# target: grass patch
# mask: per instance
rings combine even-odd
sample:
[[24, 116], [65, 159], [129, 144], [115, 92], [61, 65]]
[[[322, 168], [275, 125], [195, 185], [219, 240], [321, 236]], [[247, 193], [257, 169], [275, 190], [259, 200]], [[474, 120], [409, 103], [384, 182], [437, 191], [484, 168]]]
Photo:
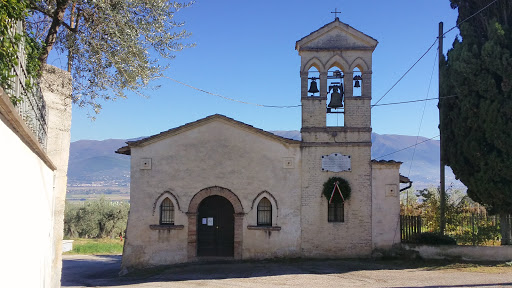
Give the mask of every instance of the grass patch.
[[119, 239], [85, 239], [79, 238], [70, 240], [74, 240], [73, 245], [73, 250], [63, 253], [66, 254], [76, 254], [99, 255], [104, 255], [121, 254], [123, 249], [123, 242]]

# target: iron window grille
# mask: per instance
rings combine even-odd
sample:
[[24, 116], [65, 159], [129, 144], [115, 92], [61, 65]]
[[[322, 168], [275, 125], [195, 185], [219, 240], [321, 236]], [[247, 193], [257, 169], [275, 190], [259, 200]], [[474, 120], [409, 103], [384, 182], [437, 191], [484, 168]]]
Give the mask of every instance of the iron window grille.
[[262, 198], [259, 203], [257, 207], [257, 226], [272, 226], [272, 205], [270, 201], [266, 198]]
[[160, 206], [160, 225], [174, 225], [174, 206], [172, 202], [169, 198], [165, 198], [162, 202]]
[[331, 203], [329, 204], [328, 205], [328, 222], [344, 222], [344, 203]]

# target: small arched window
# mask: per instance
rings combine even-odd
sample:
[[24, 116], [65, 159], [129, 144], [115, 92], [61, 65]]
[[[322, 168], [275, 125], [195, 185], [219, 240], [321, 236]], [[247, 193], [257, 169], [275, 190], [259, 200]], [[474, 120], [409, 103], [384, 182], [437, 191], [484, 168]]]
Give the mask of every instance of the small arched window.
[[169, 198], [165, 198], [162, 202], [160, 206], [160, 225], [174, 225], [174, 206], [172, 202]]
[[257, 206], [257, 225], [260, 226], [272, 226], [272, 205], [270, 201], [266, 198], [264, 196], [259, 202]]

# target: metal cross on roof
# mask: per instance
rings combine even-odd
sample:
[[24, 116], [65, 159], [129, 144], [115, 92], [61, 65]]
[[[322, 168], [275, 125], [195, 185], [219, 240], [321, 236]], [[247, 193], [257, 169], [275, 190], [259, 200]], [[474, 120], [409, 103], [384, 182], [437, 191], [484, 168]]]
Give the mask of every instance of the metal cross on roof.
[[338, 12], [337, 9], [336, 7], [334, 12], [330, 12], [334, 14], [335, 14], [335, 19], [339, 18], [338, 17], [337, 14], [341, 14], [341, 12]]

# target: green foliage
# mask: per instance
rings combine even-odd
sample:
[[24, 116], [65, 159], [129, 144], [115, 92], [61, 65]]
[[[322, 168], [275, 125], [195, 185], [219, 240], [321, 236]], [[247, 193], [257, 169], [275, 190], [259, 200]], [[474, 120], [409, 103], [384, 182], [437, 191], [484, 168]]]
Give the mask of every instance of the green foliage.
[[19, 44], [21, 43], [22, 38], [22, 34], [14, 33], [13, 28], [17, 20], [18, 21], [23, 20], [26, 15], [26, 7], [27, 3], [25, 1], [13, 0], [0, 0], [0, 86], [5, 90], [13, 88], [12, 87], [11, 79], [14, 77], [11, 73], [12, 66], [18, 64], [17, 56]]
[[[496, 223], [496, 218], [492, 218], [486, 215], [485, 208], [479, 206], [460, 190], [455, 190], [449, 189], [446, 194], [446, 226], [445, 233], [456, 239], [457, 243], [467, 245], [477, 245], [486, 244], [496, 240], [499, 235], [499, 227]], [[404, 215], [421, 215], [422, 219], [422, 231], [425, 231], [438, 233], [440, 225], [440, 196], [439, 189], [433, 188], [416, 191], [416, 196], [420, 201], [416, 203], [411, 203], [407, 208], [402, 201], [401, 210]]]
[[101, 199], [78, 204], [66, 203], [64, 215], [64, 236], [73, 238], [77, 237], [84, 238], [99, 238], [124, 236], [126, 227], [129, 209], [129, 204], [125, 202], [112, 203], [103, 197]]
[[121, 254], [123, 250], [123, 241], [119, 238], [114, 239], [74, 239], [73, 245], [73, 249], [65, 254], [83, 254], [94, 255], [117, 254]]
[[174, 58], [176, 52], [193, 45], [182, 44], [181, 40], [189, 36], [189, 33], [182, 29], [184, 23], [176, 22], [173, 17], [179, 10], [190, 5], [166, 0], [115, 0], [111, 1], [101, 0], [96, 1], [80, 0], [45, 0], [41, 1], [29, 0], [31, 4], [30, 9], [36, 14], [28, 20], [28, 29], [33, 32], [44, 45], [40, 60], [45, 64], [50, 51], [55, 48], [62, 53], [70, 52], [69, 64], [73, 78], [73, 101], [79, 105], [92, 107], [97, 114], [102, 108], [98, 100], [113, 100], [126, 97], [125, 91], [132, 91], [143, 96], [143, 89], [148, 87], [150, 81], [159, 77], [169, 66], [161, 60]]
[[459, 228], [456, 235], [453, 236], [457, 239], [459, 244], [471, 245], [473, 244], [478, 245], [482, 245], [487, 243], [491, 241], [495, 241], [500, 235], [499, 227], [488, 220], [475, 217], [475, 223], [473, 223], [475, 229], [473, 229], [469, 226]]
[[341, 203], [349, 199], [351, 194], [351, 188], [347, 180], [344, 179], [340, 177], [331, 177], [324, 183], [323, 188], [323, 194], [326, 198], [329, 201], [335, 187], [335, 183], [338, 183], [338, 187], [339, 187], [343, 196], [343, 200], [339, 194], [338, 191], [335, 191], [332, 201], [334, 203]]
[[[41, 52], [41, 46], [34, 38], [25, 32], [19, 33], [14, 29], [17, 21], [23, 21], [28, 14], [29, 0], [0, 0], [0, 86], [7, 91], [13, 89], [13, 78], [16, 76], [12, 74], [13, 67], [19, 64], [18, 53], [25, 53], [25, 63], [23, 63], [27, 77], [24, 84], [26, 89], [25, 93], [29, 92], [35, 87], [34, 82], [40, 77], [40, 63], [38, 59]], [[23, 98], [10, 95], [11, 102], [15, 105], [19, 104]]]
[[411, 240], [411, 243], [415, 244], [432, 245], [457, 245], [457, 244], [456, 240], [449, 236], [436, 233], [428, 232], [423, 232], [425, 233], [420, 233], [413, 236]]
[[[460, 34], [463, 40], [455, 39], [453, 47], [447, 54], [447, 59], [441, 69], [441, 96], [457, 94], [457, 97], [443, 99], [440, 104], [441, 122], [441, 132], [443, 136], [443, 149], [446, 163], [452, 168], [454, 173], [468, 188], [468, 195], [474, 200], [492, 209], [493, 212], [512, 213], [512, 139], [512, 69], [512, 33], [509, 21], [512, 17], [512, 1], [499, 1], [479, 14], [460, 25]], [[465, 19], [487, 5], [489, 1], [479, 0], [451, 0], [452, 8], [459, 8], [459, 21]]]

